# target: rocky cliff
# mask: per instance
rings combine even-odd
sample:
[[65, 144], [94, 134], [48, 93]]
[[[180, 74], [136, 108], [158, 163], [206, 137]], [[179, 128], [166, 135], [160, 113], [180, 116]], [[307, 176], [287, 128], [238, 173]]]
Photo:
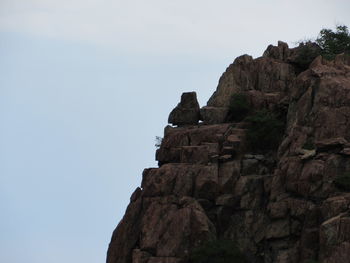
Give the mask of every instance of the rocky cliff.
[[[318, 46], [309, 44], [305, 53], [305, 45], [291, 49], [282, 41], [276, 46], [269, 46], [262, 57], [255, 59], [247, 55], [240, 56], [230, 65], [220, 79], [217, 89], [204, 107], [199, 107], [195, 93], [183, 93], [180, 104], [170, 113], [169, 122], [174, 125], [165, 127], [163, 142], [155, 155], [160, 167], [145, 169], [142, 176], [142, 184], [132, 195], [125, 215], [113, 233], [107, 256], [107, 263], [186, 263], [193, 250], [209, 240], [228, 239], [235, 241], [249, 262], [297, 263], [312, 260], [316, 262], [339, 263], [350, 262], [350, 189], [336, 182], [337, 178], [344, 177], [350, 170], [350, 57], [339, 54], [333, 62], [315, 56]], [[283, 116], [284, 134], [275, 149], [254, 149], [247, 140], [247, 130], [250, 124], [246, 119], [235, 121], [229, 117], [232, 94], [245, 94], [252, 112], [265, 109]]]

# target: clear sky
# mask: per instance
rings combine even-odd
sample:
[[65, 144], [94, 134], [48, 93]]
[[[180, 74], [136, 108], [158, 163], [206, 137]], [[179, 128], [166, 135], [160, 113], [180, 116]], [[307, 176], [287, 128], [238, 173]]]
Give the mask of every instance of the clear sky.
[[0, 0], [0, 212], [0, 263], [93, 263], [104, 262], [107, 248], [112, 232], [122, 217], [132, 192], [140, 184], [142, 169], [155, 166], [155, 136], [162, 136], [169, 112], [178, 102], [183, 91], [196, 91], [202, 107], [215, 90], [219, 77], [236, 56], [246, 53], [258, 58], [269, 44], [276, 44], [278, 40], [286, 41], [292, 46], [295, 41], [316, 37], [321, 27], [333, 28], [336, 23], [350, 25], [350, 2], [346, 0], [265, 0], [230, 1], [226, 0], [147, 0]]

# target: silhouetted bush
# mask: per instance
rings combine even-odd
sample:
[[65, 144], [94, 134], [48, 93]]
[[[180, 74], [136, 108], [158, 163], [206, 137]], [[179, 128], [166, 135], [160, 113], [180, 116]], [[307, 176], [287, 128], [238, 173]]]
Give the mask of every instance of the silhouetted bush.
[[233, 241], [229, 240], [217, 240], [211, 241], [206, 243], [202, 246], [196, 249], [191, 253], [190, 258], [190, 263], [245, 263], [247, 262], [244, 256]]
[[160, 148], [163, 138], [159, 136], [156, 136], [155, 139], [155, 146], [156, 148]]
[[278, 148], [280, 142], [282, 138], [284, 131], [284, 122], [274, 113], [267, 110], [262, 110], [257, 112], [253, 115], [248, 117], [246, 120], [250, 123], [249, 127], [247, 131], [247, 141], [250, 147], [254, 150], [270, 150]]
[[336, 187], [342, 190], [346, 191], [350, 191], [350, 172], [348, 172], [342, 175], [338, 175], [334, 180], [334, 183]]
[[232, 95], [229, 107], [228, 119], [234, 121], [240, 121], [244, 119], [250, 111], [250, 107], [249, 102], [247, 96], [243, 93], [237, 93]]
[[343, 25], [340, 25], [336, 26], [336, 31], [332, 31], [331, 29], [322, 29], [319, 34], [318, 38], [316, 39], [316, 43], [321, 47], [322, 51], [322, 56], [327, 59], [334, 59], [334, 58], [337, 54], [344, 53], [350, 54], [350, 35], [347, 26]]

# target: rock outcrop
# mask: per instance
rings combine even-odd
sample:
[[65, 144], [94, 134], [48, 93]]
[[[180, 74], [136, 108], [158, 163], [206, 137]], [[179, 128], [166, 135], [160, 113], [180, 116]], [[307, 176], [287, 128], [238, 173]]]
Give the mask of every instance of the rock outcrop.
[[196, 93], [194, 92], [187, 92], [189, 93], [184, 93], [182, 94], [180, 103], [172, 110], [169, 116], [168, 121], [170, 123], [174, 125], [182, 126], [185, 125], [193, 125], [197, 124], [200, 118], [200, 108], [197, 99]]
[[[350, 193], [335, 187], [334, 179], [350, 170], [350, 58], [339, 54], [334, 61], [327, 61], [319, 57], [310, 56], [300, 60], [304, 53], [303, 46], [291, 49], [282, 41], [276, 46], [269, 46], [262, 57], [255, 59], [247, 55], [237, 58], [221, 77], [217, 88], [205, 107], [199, 109], [195, 93], [186, 93], [182, 95], [181, 101], [169, 116], [169, 122], [178, 127], [167, 126], [164, 131], [164, 139], [156, 154], [160, 168], [144, 169], [141, 186], [132, 195], [124, 217], [114, 232], [108, 250], [107, 263], [187, 263], [191, 252], [208, 240], [223, 239], [235, 240], [249, 262], [266, 263], [302, 263], [311, 260], [326, 263], [347, 263], [350, 257]], [[247, 141], [247, 121], [234, 123], [227, 119], [231, 96], [238, 92], [246, 95], [253, 110], [266, 109], [284, 114], [286, 123], [285, 132], [277, 150], [253, 151]], [[309, 44], [312, 50], [317, 50], [317, 46]]]

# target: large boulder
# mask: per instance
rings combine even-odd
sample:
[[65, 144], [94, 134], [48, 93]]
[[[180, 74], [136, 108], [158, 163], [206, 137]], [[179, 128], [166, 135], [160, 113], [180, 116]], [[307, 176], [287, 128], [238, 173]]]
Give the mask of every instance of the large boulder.
[[186, 125], [193, 125], [197, 124], [200, 118], [200, 108], [197, 99], [196, 93], [194, 92], [188, 92], [182, 94], [180, 103], [172, 110], [170, 114], [168, 119], [168, 123], [175, 125], [181, 126]]

